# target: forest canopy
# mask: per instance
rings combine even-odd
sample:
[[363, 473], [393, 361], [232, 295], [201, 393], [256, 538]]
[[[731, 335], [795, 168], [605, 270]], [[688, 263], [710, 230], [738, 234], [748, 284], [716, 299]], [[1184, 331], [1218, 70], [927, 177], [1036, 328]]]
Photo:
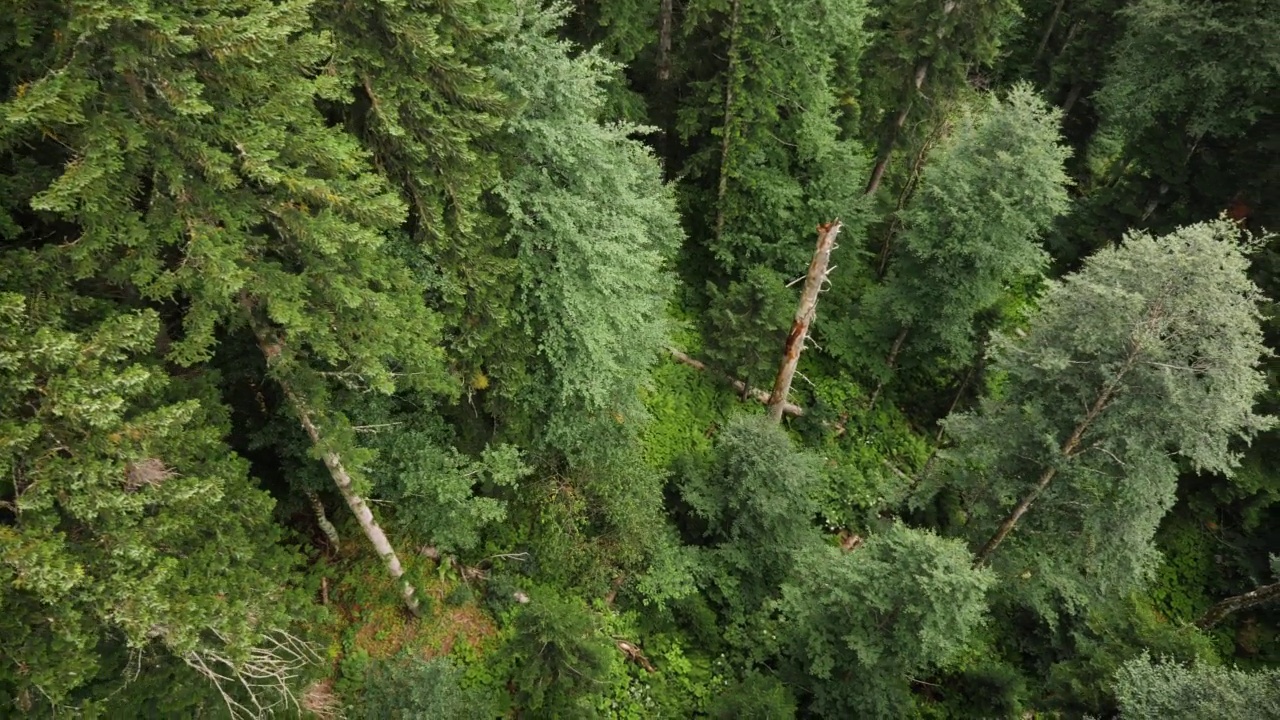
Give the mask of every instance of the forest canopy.
[[697, 0], [615, 1], [27, 0], [0, 17], [0, 715], [29, 717], [404, 718], [1280, 718], [1280, 261], [1279, 4], [1262, 0]]

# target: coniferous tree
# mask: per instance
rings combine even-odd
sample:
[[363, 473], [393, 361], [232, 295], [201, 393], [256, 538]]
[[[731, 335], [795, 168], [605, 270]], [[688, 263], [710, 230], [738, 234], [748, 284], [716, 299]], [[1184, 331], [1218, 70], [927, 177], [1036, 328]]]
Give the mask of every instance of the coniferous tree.
[[[678, 79], [686, 99], [678, 109], [677, 131], [685, 148], [680, 153], [689, 226], [700, 251], [692, 255], [700, 262], [709, 254], [715, 280], [741, 279], [751, 267], [762, 264], [783, 273], [800, 273], [807, 265], [812, 249], [812, 226], [835, 217], [854, 222], [861, 208], [857, 186], [864, 166], [859, 145], [842, 131], [838, 93], [852, 81], [846, 74], [855, 66], [865, 40], [861, 25], [867, 7], [859, 0], [817, 0], [796, 6], [746, 0], [691, 2], [684, 10], [679, 46], [681, 57]], [[707, 62], [717, 57], [724, 65]]]
[[882, 383], [902, 355], [928, 358], [934, 365], [968, 361], [973, 356], [976, 316], [994, 307], [1015, 283], [1039, 274], [1048, 258], [1037, 241], [1067, 206], [1065, 162], [1067, 152], [1060, 142], [1057, 113], [1045, 105], [1028, 85], [1018, 85], [1002, 101], [992, 97], [981, 111], [962, 118], [953, 134], [931, 156], [919, 188], [903, 214], [901, 232], [886, 280], [865, 296], [853, 334], [840, 341], [839, 330], [827, 332], [830, 351], [856, 362], [870, 346], [874, 359], [884, 358], [884, 363], [867, 362]]
[[820, 540], [812, 521], [815, 515], [819, 464], [817, 456], [796, 450], [784, 430], [760, 417], [741, 416], [731, 421], [718, 436], [714, 460], [706, 469], [689, 473], [680, 490], [709, 546], [707, 553], [708, 579], [732, 626], [741, 626], [772, 597], [791, 574], [797, 555]]
[[848, 553], [829, 546], [813, 546], [801, 558], [779, 604], [789, 638], [784, 647], [791, 663], [805, 674], [814, 696], [812, 709], [823, 717], [897, 717], [910, 716], [912, 679], [944, 665], [964, 649], [985, 618], [985, 595], [993, 579], [988, 569], [972, 567], [972, 556], [960, 542], [897, 524], [870, 536], [862, 546]]
[[[661, 514], [661, 478], [639, 460], [638, 431], [646, 418], [638, 394], [667, 339], [666, 305], [674, 279], [667, 266], [682, 237], [670, 190], [662, 185], [659, 168], [648, 148], [630, 137], [639, 127], [600, 122], [608, 64], [592, 53], [572, 57], [568, 44], [552, 38], [561, 14], [519, 4], [502, 41], [493, 47], [495, 81], [520, 107], [506, 123], [505, 166], [495, 192], [509, 245], [520, 269], [510, 280], [520, 301], [518, 346], [526, 358], [522, 372], [494, 377], [494, 406], [512, 436], [534, 448], [551, 468], [562, 469], [593, 499], [592, 511], [605, 522], [595, 530], [618, 539], [611, 551], [616, 561], [635, 570], [673, 560], [672, 537]], [[660, 581], [647, 591], [662, 595]], [[679, 585], [681, 572], [667, 578]]]
[[957, 446], [947, 459], [947, 475], [965, 499], [970, 537], [986, 540], [977, 556], [1002, 572], [1008, 592], [1022, 595], [1040, 611], [1052, 615], [1054, 603], [1124, 593], [1153, 568], [1155, 527], [1172, 504], [1180, 456], [1197, 471], [1230, 473], [1238, 461], [1230, 443], [1237, 438], [1249, 439], [1271, 421], [1254, 413], [1253, 402], [1266, 383], [1257, 366], [1265, 353], [1259, 328], [1258, 291], [1246, 276], [1247, 264], [1232, 223], [1219, 221], [1187, 227], [1160, 239], [1132, 233], [1120, 247], [1096, 254], [1081, 272], [1050, 286], [1024, 340], [1000, 336], [992, 346], [999, 390], [975, 412], [955, 415], [946, 424]]
[[[18, 242], [38, 247], [43, 262], [65, 268], [69, 279], [91, 279], [119, 286], [145, 302], [177, 301], [169, 360], [191, 366], [210, 357], [218, 330], [252, 331], [273, 375], [345, 499], [394, 577], [404, 575], [395, 552], [361, 496], [357, 447], [340, 414], [328, 411], [326, 383], [337, 381], [388, 393], [398, 385], [429, 389], [451, 388], [436, 342], [440, 321], [424, 306], [422, 287], [400, 259], [383, 249], [384, 234], [403, 220], [403, 206], [377, 175], [352, 137], [325, 122], [314, 102], [339, 92], [326, 74], [313, 72], [331, 52], [326, 35], [311, 31], [307, 4], [229, 0], [206, 7], [169, 3], [142, 7], [75, 5], [57, 13], [46, 4], [24, 7], [14, 21], [23, 32], [7, 37], [30, 61], [14, 69], [11, 81], [24, 88], [5, 104], [4, 152], [19, 164], [30, 165], [31, 181], [7, 201], [42, 214], [19, 231]], [[415, 608], [411, 585], [404, 584], [406, 603]]]
[[1280, 715], [1280, 671], [1273, 669], [1254, 672], [1203, 664], [1187, 666], [1172, 661], [1154, 662], [1146, 653], [1123, 666], [1114, 679], [1121, 720], [1156, 720], [1172, 718], [1179, 720], [1242, 720]]
[[[8, 685], [21, 711], [70, 709], [71, 694], [96, 676], [117, 673], [116, 688], [127, 683], [124, 667], [101, 667], [104, 647], [120, 643], [136, 655], [162, 652], [207, 674], [212, 669], [233, 684], [237, 666], [252, 650], [270, 647], [274, 636], [289, 630], [299, 601], [287, 587], [297, 558], [277, 544], [281, 536], [271, 521], [272, 500], [249, 483], [246, 464], [222, 443], [228, 424], [212, 378], [196, 376], [172, 383], [151, 351], [160, 325], [155, 312], [127, 312], [88, 298], [35, 292], [0, 294], [0, 452], [0, 595], [0, 685]], [[257, 697], [269, 707], [284, 698]]]
[[860, 104], [864, 109], [862, 116], [867, 135], [878, 139], [877, 159], [865, 184], [867, 195], [873, 195], [882, 183], [895, 147], [901, 143], [914, 108], [922, 99], [937, 105], [955, 97], [963, 90], [971, 74], [990, 64], [997, 56], [1003, 40], [1018, 12], [1017, 4], [1008, 0], [949, 0], [922, 2], [915, 0], [894, 0], [873, 4], [874, 14], [868, 25], [871, 38], [861, 64]]

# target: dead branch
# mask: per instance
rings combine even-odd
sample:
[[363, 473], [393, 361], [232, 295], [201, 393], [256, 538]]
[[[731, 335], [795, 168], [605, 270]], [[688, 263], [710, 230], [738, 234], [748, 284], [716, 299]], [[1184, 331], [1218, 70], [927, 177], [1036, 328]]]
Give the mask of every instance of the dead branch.
[[[717, 373], [727, 380], [740, 394], [744, 393], [763, 404], [768, 404], [769, 394], [763, 390], [756, 388], [748, 388], [744, 382], [729, 376]], [[674, 348], [666, 348], [671, 356], [680, 363], [700, 371], [709, 371], [705, 364]], [[783, 408], [784, 414], [791, 416], [801, 416], [805, 413], [803, 407], [787, 402]]]
[[[258, 646], [252, 649], [244, 662], [237, 662], [219, 650], [208, 648], [189, 652], [182, 658], [187, 665], [214, 684], [234, 720], [255, 720], [275, 715], [278, 710], [302, 709], [292, 688], [306, 666], [320, 661], [319, 652], [312, 644], [282, 630], [274, 630], [263, 635]], [[227, 639], [215, 630], [213, 634], [225, 644]]]

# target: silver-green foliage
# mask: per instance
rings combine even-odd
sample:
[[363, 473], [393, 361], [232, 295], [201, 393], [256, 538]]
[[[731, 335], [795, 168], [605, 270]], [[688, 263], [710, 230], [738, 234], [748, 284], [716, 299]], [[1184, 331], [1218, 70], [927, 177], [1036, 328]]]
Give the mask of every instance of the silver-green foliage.
[[1115, 677], [1115, 691], [1122, 720], [1251, 720], [1255, 718], [1280, 717], [1280, 670], [1270, 669], [1252, 672], [1220, 666], [1201, 664], [1189, 666], [1168, 660], [1155, 662], [1145, 653], [1121, 666]]
[[664, 310], [672, 284], [666, 264], [682, 238], [671, 192], [662, 184], [656, 160], [644, 145], [631, 137], [640, 127], [598, 122], [610, 67], [594, 53], [572, 56], [566, 43], [553, 39], [560, 14], [535, 10], [531, 4], [519, 5], [506, 39], [496, 46], [493, 73], [499, 86], [522, 104], [505, 127], [514, 142], [515, 163], [497, 187], [520, 268], [516, 281], [523, 301], [523, 328], [530, 348], [536, 348], [539, 361], [522, 400], [550, 417], [544, 430], [552, 444], [570, 453], [589, 448], [593, 437], [580, 431], [594, 422], [638, 421], [642, 414], [637, 392], [668, 336]]
[[1253, 411], [1254, 399], [1266, 386], [1258, 364], [1267, 353], [1259, 325], [1259, 291], [1247, 277], [1248, 262], [1235, 225], [1218, 221], [1185, 227], [1159, 239], [1139, 232], [1092, 257], [1081, 272], [1049, 285], [1025, 338], [998, 335], [993, 343], [994, 390], [978, 410], [954, 415], [945, 423], [956, 449], [947, 454], [944, 474], [964, 498], [969, 516], [968, 529], [975, 542], [987, 539], [1020, 499], [1035, 499], [992, 560], [1018, 591], [1045, 598], [1048, 590], [1071, 602], [1095, 593], [1118, 594], [1144, 577], [1157, 559], [1152, 538], [1158, 523], [1172, 504], [1180, 459], [1197, 471], [1230, 473], [1237, 463], [1234, 441], [1248, 439], [1272, 422]]

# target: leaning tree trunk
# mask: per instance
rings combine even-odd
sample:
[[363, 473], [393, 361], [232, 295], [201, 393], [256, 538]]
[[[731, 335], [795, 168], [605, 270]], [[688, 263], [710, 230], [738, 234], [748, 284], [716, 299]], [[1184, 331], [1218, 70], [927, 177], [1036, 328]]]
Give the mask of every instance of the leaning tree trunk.
[[[768, 406], [770, 398], [770, 393], [753, 387], [741, 380], [728, 375], [723, 375], [724, 379], [743, 397], [748, 397]], [[680, 363], [699, 371], [708, 372], [706, 364], [674, 348], [666, 348], [673, 359]], [[789, 402], [783, 405], [784, 414], [796, 417], [804, 415], [804, 408]]]
[[729, 156], [731, 148], [735, 75], [737, 71], [737, 42], [741, 0], [733, 0], [731, 10], [727, 67], [725, 74], [725, 85], [721, 148], [718, 179], [714, 236], [717, 242], [721, 241], [725, 220], [725, 212], [724, 205], [728, 184]]
[[[916, 96], [920, 94], [927, 79], [930, 67], [930, 60], [922, 57], [913, 69], [913, 76], [910, 83], [915, 89], [909, 88], [886, 138], [877, 155], [877, 159], [864, 192], [866, 196], [874, 195], [881, 184], [898, 137], [907, 120]], [[943, 18], [951, 14], [959, 5], [959, 0], [947, 0], [943, 7]], [[942, 40], [946, 30], [941, 26], [936, 33], [938, 40]]]
[[[1124, 364], [1105, 385], [1092, 405], [1059, 450], [1060, 457], [1071, 460], [1078, 452], [1084, 435], [1110, 403], [1124, 377], [1136, 363], [1141, 350], [1140, 344], [1134, 343]], [[1030, 491], [1001, 523], [993, 535], [975, 556], [974, 567], [982, 566], [1016, 526], [1020, 519], [1029, 509], [1032, 504], [1048, 487], [1059, 472], [1057, 467], [1049, 467], [1043, 471]]]
[[[324, 449], [322, 459], [343, 498], [355, 516], [362, 530], [386, 566], [391, 577], [400, 584], [401, 595], [409, 611], [416, 617], [421, 613], [414, 587], [405, 574], [396, 552], [365, 501], [355, 490], [352, 479], [337, 451]], [[241, 295], [241, 303], [269, 367], [275, 364], [283, 350], [283, 344], [270, 329], [264, 326], [256, 317], [254, 303], [247, 295]], [[325, 447], [324, 440], [315, 422], [312, 411], [290, 383], [283, 377], [276, 377], [277, 381], [286, 395], [313, 445], [321, 448]]]
[[775, 422], [780, 422], [787, 406], [788, 395], [809, 328], [815, 316], [818, 296], [827, 277], [830, 255], [842, 226], [840, 220], [819, 226], [818, 242], [808, 270], [791, 331], [785, 343], [783, 358], [769, 400], [769, 418]]
[[1212, 628], [1232, 613], [1247, 609], [1273, 601], [1280, 600], [1280, 582], [1259, 587], [1252, 591], [1224, 599], [1213, 606], [1194, 623], [1199, 627], [1206, 630]]
[[328, 518], [323, 504], [318, 494], [312, 490], [307, 490], [306, 493], [313, 510], [316, 520], [318, 526], [324, 534], [335, 552], [340, 552], [340, 536], [335, 526]]

